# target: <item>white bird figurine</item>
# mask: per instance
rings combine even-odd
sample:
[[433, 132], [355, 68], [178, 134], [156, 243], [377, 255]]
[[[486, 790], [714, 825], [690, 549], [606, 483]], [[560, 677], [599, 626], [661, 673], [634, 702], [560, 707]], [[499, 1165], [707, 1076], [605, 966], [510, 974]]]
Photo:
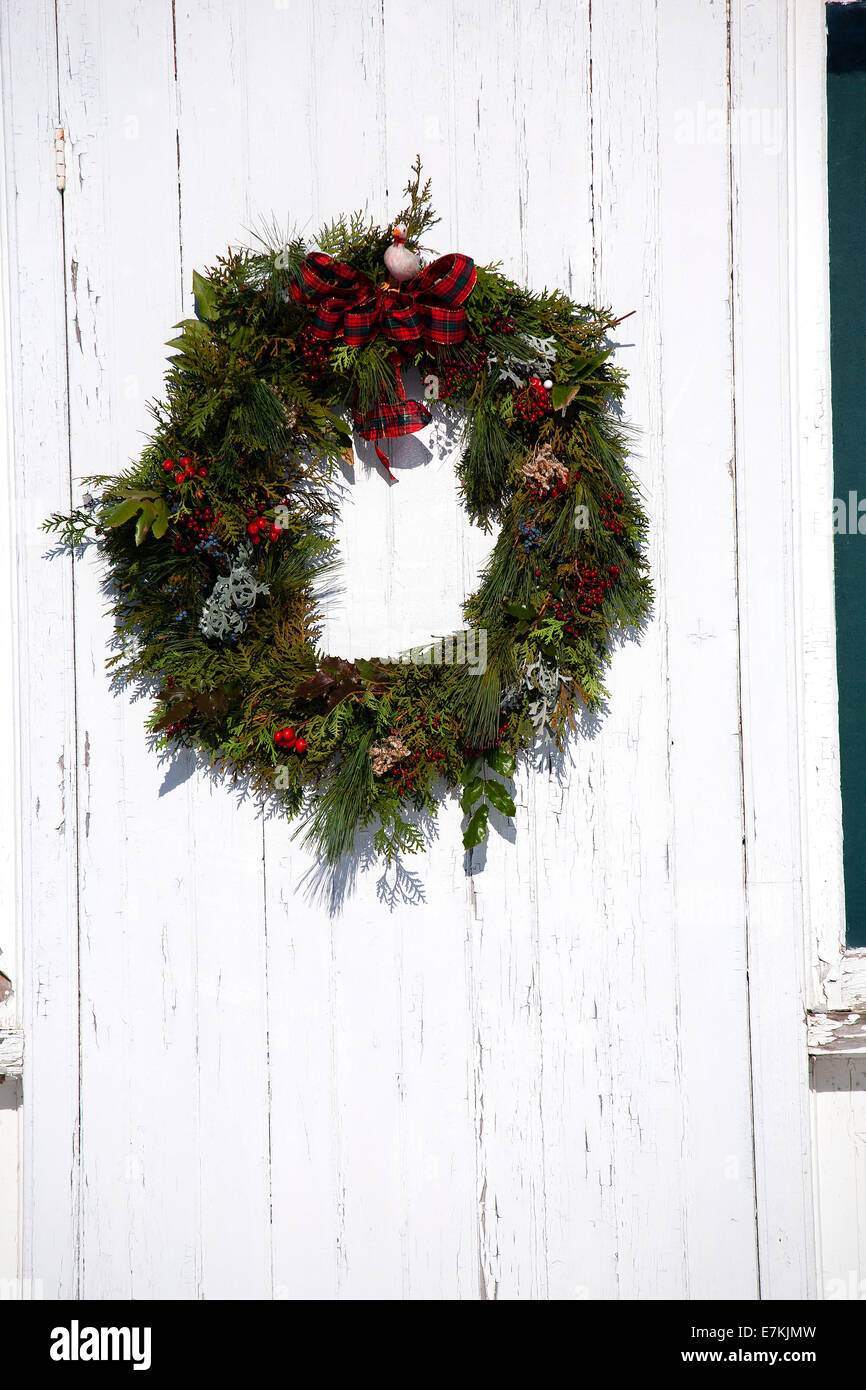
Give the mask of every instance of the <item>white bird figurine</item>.
[[393, 231], [394, 244], [387, 249], [384, 254], [384, 263], [393, 281], [402, 284], [414, 278], [421, 271], [421, 263], [419, 257], [405, 246], [405, 234], [401, 228], [395, 227]]

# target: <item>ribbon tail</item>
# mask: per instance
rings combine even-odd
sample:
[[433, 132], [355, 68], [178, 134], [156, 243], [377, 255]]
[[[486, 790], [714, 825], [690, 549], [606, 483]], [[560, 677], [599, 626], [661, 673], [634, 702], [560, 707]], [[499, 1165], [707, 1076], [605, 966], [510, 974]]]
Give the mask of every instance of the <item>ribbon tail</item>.
[[395, 387], [396, 401], [381, 399], [374, 409], [362, 412], [355, 409], [354, 414], [355, 428], [364, 440], [374, 443], [377, 455], [390, 481], [399, 481], [391, 471], [389, 461], [380, 446], [382, 440], [414, 433], [423, 428], [431, 419], [431, 412], [418, 401], [407, 400], [403, 386], [400, 367], [396, 366], [395, 375]]
[[397, 482], [398, 480], [392, 472], [389, 465], [389, 460], [380, 447], [380, 440], [374, 440], [374, 445], [377, 455], [390, 481]]

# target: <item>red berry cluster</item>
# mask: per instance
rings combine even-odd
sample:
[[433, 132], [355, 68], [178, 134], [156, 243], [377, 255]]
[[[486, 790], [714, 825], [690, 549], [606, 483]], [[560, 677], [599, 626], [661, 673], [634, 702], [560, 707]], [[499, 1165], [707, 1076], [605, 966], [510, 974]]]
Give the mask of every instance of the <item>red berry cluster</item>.
[[545, 389], [540, 377], [532, 376], [525, 387], [515, 390], [512, 395], [515, 414], [521, 418], [525, 423], [535, 423], [550, 411], [551, 406], [550, 393]]
[[516, 325], [514, 319], [507, 315], [501, 314], [497, 314], [487, 321], [486, 327], [488, 331], [508, 335], [514, 333]]
[[309, 375], [314, 378], [321, 375], [327, 368], [330, 351], [329, 342], [314, 335], [311, 325], [307, 325], [299, 336], [298, 341], [298, 349], [306, 365]]
[[569, 634], [575, 634], [576, 629], [567, 619], [574, 614], [571, 608], [567, 612], [563, 604], [558, 600], [553, 603], [552, 611], [554, 616], [564, 624], [564, 630]]
[[272, 542], [277, 542], [283, 537], [283, 529], [274, 522], [269, 522], [265, 517], [247, 513], [253, 517], [247, 525], [247, 532], [253, 544], [258, 545], [264, 537], [263, 533], [267, 532], [267, 538]]
[[188, 456], [182, 456], [177, 463], [171, 459], [165, 459], [162, 465], [163, 471], [168, 474], [173, 473], [175, 483], [180, 487], [197, 476], [203, 479], [208, 476], [208, 469], [204, 466], [196, 467], [192, 459]]
[[215, 520], [215, 512], [209, 507], [200, 507], [187, 514], [177, 518], [176, 523], [180, 533], [174, 538], [174, 547], [176, 552], [182, 554], [189, 553], [195, 546], [197, 542], [208, 539], [212, 533]]
[[603, 577], [598, 569], [583, 561], [576, 561], [574, 566], [577, 582], [577, 591], [576, 600], [579, 611], [586, 615], [596, 608], [601, 606], [605, 593], [612, 587], [613, 579], [619, 572], [618, 567], [610, 567], [609, 574], [613, 577]]
[[399, 765], [395, 768], [396, 780], [402, 780], [402, 784], [397, 789], [400, 796], [408, 795], [414, 790], [415, 774], [415, 769], [421, 757], [420, 752], [416, 752], [411, 755], [408, 771], [404, 765]]
[[169, 737], [173, 737], [187, 729], [189, 720], [185, 718], [167, 727], [164, 732]]
[[600, 509], [600, 517], [604, 529], [619, 537], [625, 534], [625, 528], [620, 516], [625, 500], [622, 493], [608, 495], [603, 499]]
[[274, 741], [278, 747], [302, 754], [307, 750], [307, 741], [301, 736], [296, 736], [295, 731], [291, 726], [276, 731], [274, 735]]
[[438, 369], [438, 388], [440, 398], [446, 398], [456, 394], [464, 394], [472, 388], [476, 380], [484, 373], [487, 363], [487, 353], [480, 339], [474, 339], [466, 343], [472, 355], [466, 359], [447, 363]]

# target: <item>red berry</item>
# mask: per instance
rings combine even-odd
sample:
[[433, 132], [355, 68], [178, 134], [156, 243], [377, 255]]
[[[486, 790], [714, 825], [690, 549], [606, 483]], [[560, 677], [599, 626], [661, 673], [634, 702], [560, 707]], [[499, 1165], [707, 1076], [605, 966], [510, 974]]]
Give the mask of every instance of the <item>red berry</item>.
[[288, 727], [284, 729], [283, 728], [282, 732], [285, 738], [289, 741], [295, 741], [295, 732], [293, 727]]
[[180, 466], [185, 469], [190, 467], [192, 463], [191, 457], [187, 456], [182, 456], [179, 461]]
[[208, 474], [208, 471], [206, 467], [203, 466], [198, 469], [198, 476], [202, 478], [206, 478]]
[[307, 748], [307, 742], [302, 736], [295, 741], [295, 747], [297, 752], [303, 754]]
[[282, 533], [280, 528], [276, 526], [271, 526], [269, 533], [269, 537], [272, 542], [277, 542], [280, 538]]
[[180, 485], [184, 482], [185, 478], [184, 474], [182, 472], [178, 472], [174, 474], [174, 479], [177, 484]]
[[168, 473], [174, 469], [175, 465], [173, 461], [169, 459], [165, 459], [162, 465], [164, 471]]

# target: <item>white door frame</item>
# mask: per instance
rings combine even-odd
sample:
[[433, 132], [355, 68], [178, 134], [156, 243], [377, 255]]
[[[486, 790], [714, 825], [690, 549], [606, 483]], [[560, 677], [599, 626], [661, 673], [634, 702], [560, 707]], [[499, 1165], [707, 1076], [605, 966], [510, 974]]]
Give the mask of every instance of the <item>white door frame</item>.
[[791, 297], [792, 405], [796, 512], [795, 528], [797, 595], [796, 612], [801, 679], [800, 734], [803, 819], [803, 863], [809, 1018], [809, 1051], [814, 1054], [866, 1055], [866, 948], [846, 949], [843, 868], [832, 518], [834, 493], [830, 373], [829, 231], [826, 148], [826, 42], [823, 0], [795, 0], [791, 7], [790, 81], [792, 121], [790, 157], [790, 291]]

